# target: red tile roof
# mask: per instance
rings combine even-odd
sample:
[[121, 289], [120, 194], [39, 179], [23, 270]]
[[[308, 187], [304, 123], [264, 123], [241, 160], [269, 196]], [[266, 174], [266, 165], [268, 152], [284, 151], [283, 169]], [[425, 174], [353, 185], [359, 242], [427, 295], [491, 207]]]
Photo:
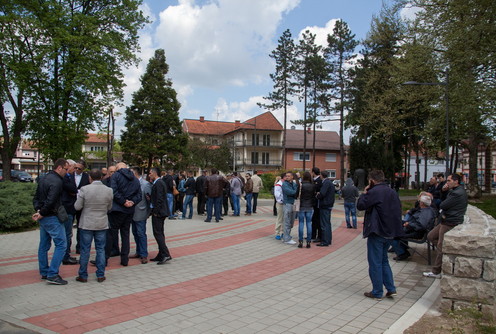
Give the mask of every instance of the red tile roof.
[[[333, 131], [316, 131], [316, 139], [315, 148], [321, 150], [338, 150], [341, 148], [339, 146], [340, 138], [337, 132]], [[291, 149], [303, 149], [304, 143], [304, 130], [298, 130], [288, 129], [286, 132], [286, 148]], [[311, 150], [313, 146], [313, 131], [309, 131], [311, 132], [307, 132], [307, 144], [306, 146], [307, 150]]]
[[88, 133], [86, 138], [85, 143], [106, 143], [107, 141], [107, 134], [103, 133], [98, 133], [100, 134], [94, 133]]
[[184, 131], [190, 134], [207, 135], [215, 135], [217, 136], [224, 135], [239, 129], [255, 129], [255, 123], [257, 130], [272, 130], [281, 131], [283, 130], [282, 126], [279, 122], [273, 115], [271, 112], [267, 112], [250, 119], [244, 122], [224, 122], [204, 120], [202, 116], [200, 119], [183, 119], [183, 127]]

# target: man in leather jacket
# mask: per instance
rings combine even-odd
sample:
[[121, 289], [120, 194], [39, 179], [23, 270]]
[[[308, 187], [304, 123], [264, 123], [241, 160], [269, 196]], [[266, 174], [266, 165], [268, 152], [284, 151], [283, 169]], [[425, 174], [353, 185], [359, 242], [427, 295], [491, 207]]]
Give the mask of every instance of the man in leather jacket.
[[220, 176], [216, 168], [212, 168], [211, 175], [206, 178], [205, 185], [205, 193], [207, 197], [207, 217], [204, 222], [211, 222], [212, 216], [212, 210], [215, 215], [215, 221], [218, 222], [221, 220], [222, 200], [223, 192], [226, 181], [224, 177]]

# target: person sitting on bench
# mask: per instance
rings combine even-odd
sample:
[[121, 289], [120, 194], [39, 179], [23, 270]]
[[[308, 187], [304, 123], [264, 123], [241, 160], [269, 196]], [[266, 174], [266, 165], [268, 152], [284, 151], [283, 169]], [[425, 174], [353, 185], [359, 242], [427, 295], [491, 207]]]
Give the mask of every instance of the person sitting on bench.
[[404, 228], [405, 235], [398, 239], [392, 240], [392, 246], [397, 256], [393, 260], [400, 261], [408, 259], [411, 255], [408, 249], [408, 242], [404, 239], [422, 239], [425, 234], [433, 228], [436, 215], [436, 211], [431, 207], [432, 201], [430, 194], [425, 193], [421, 193], [418, 201], [419, 205], [411, 210], [405, 215]]

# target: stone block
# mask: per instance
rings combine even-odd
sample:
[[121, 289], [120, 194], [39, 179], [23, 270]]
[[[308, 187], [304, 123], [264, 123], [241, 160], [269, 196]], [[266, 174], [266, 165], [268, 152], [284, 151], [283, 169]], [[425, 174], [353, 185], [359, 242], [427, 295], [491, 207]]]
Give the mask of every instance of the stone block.
[[484, 260], [483, 271], [483, 279], [487, 281], [492, 281], [496, 280], [496, 261], [494, 260], [486, 260], [485, 262]]
[[483, 304], [482, 303], [481, 308], [482, 313], [483, 313], [492, 317], [492, 319], [496, 319], [496, 305], [487, 305]]
[[456, 257], [451, 255], [443, 255], [442, 270], [443, 274], [453, 275], [454, 271], [454, 266]]
[[444, 298], [455, 299], [455, 300], [471, 302], [480, 302], [486, 304], [490, 304], [494, 303], [495, 297], [495, 286], [494, 282], [487, 282], [480, 280], [450, 276], [445, 276], [441, 281], [441, 293]]
[[446, 254], [462, 255], [472, 257], [494, 258], [496, 250], [496, 240], [494, 235], [474, 235], [462, 233], [458, 231], [453, 232], [451, 231], [445, 235], [443, 246], [443, 253]]
[[478, 310], [478, 305], [473, 303], [471, 303], [464, 301], [453, 301], [453, 309], [454, 311], [470, 309], [474, 309]]
[[[454, 275], [458, 277], [476, 278], [480, 278], [482, 276], [483, 266], [483, 260], [478, 258], [468, 258], [459, 256], [455, 258], [454, 269]], [[443, 259], [444, 262], [444, 256]]]
[[443, 298], [442, 298], [440, 302], [439, 309], [440, 311], [444, 312], [448, 312], [453, 310], [453, 302], [451, 299]]

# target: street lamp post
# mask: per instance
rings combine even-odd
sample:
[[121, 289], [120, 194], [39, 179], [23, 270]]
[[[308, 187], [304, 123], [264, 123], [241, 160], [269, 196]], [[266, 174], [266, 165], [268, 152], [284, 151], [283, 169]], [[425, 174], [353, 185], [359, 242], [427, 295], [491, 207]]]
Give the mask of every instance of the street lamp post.
[[412, 81], [404, 82], [403, 85], [417, 85], [432, 86], [439, 85], [444, 86], [445, 90], [445, 147], [446, 169], [446, 176], [450, 174], [450, 170], [449, 145], [449, 93], [448, 95], [449, 77], [446, 72], [446, 81], [442, 82], [422, 82]]

